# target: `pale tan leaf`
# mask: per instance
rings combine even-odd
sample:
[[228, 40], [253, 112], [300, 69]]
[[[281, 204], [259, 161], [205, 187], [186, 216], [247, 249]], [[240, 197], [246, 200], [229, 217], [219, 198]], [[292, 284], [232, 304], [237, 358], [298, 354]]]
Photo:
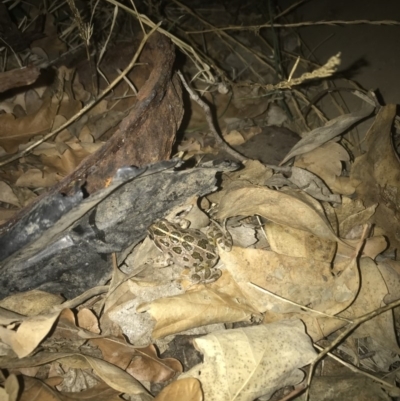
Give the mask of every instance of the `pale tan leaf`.
[[59, 315], [59, 312], [50, 314], [37, 316], [28, 318], [23, 321], [18, 328], [17, 331], [10, 330], [0, 326], [0, 336], [1, 340], [12, 348], [19, 358], [22, 358], [28, 355], [35, 350], [38, 345], [50, 331]]
[[232, 401], [232, 400], [251, 401], [261, 396], [267, 399], [277, 390], [288, 385], [296, 385], [303, 379], [304, 375], [300, 368], [310, 363], [315, 357], [316, 353], [312, 346], [310, 339], [304, 332], [304, 326], [300, 320], [293, 320], [270, 324], [230, 330], [218, 331], [203, 337], [194, 340], [196, 346], [204, 355], [204, 363], [195, 366], [187, 372], [180, 376], [179, 380], [191, 377], [198, 379], [201, 383], [205, 400]]
[[0, 307], [13, 311], [22, 315], [29, 316], [34, 316], [39, 314], [45, 311], [50, 309], [52, 306], [61, 304], [65, 299], [59, 295], [49, 293], [39, 290], [33, 290], [26, 292], [18, 293], [5, 298], [0, 301]]
[[312, 259], [323, 262], [332, 262], [337, 247], [335, 242], [325, 240], [305, 231], [282, 225], [270, 222], [264, 226], [270, 246], [272, 251], [284, 255], [296, 257]]
[[187, 378], [179, 380], [173, 382], [162, 390], [153, 401], [203, 401], [203, 395], [200, 384], [199, 380], [192, 378]]
[[260, 287], [289, 300], [332, 315], [338, 313], [348, 307], [354, 300], [359, 289], [359, 275], [355, 259], [347, 260], [340, 266], [341, 274], [337, 277], [332, 275], [331, 263], [310, 259], [280, 255], [270, 251], [255, 249], [243, 249], [234, 246], [230, 252], [220, 251], [220, 258], [245, 295], [249, 303], [255, 306], [259, 312], [273, 311], [280, 314], [302, 312], [301, 308], [278, 299], [249, 284], [253, 283]]
[[77, 318], [78, 326], [93, 333], [100, 334], [100, 331], [98, 319], [96, 315], [89, 309], [85, 308], [78, 310]]
[[[4, 389], [8, 397], [3, 399], [5, 400], [10, 401], [16, 401], [19, 399], [18, 396], [20, 392], [20, 385], [18, 380], [15, 374], [11, 373], [7, 378], [4, 384]], [[0, 400], [2, 397], [0, 392], [0, 394]]]
[[13, 205], [19, 207], [21, 207], [21, 205], [18, 198], [14, 193], [12, 189], [8, 184], [3, 181], [0, 181], [0, 202], [1, 202]]
[[156, 321], [156, 325], [152, 334], [153, 338], [158, 338], [190, 329], [196, 327], [216, 323], [226, 323], [239, 321], [250, 320], [253, 314], [257, 313], [243, 298], [231, 296], [206, 287], [197, 291], [190, 292], [177, 296], [157, 299], [149, 303], [144, 303], [137, 308], [138, 311], [148, 311]]

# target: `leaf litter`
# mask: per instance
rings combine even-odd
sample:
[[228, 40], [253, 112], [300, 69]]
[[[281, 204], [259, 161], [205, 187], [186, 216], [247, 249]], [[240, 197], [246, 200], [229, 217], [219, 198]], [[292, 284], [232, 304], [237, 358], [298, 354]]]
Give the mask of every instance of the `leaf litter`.
[[[311, 122], [316, 128], [310, 131], [304, 117], [298, 115], [291, 123], [279, 105], [280, 90], [302, 99], [304, 95], [291, 87], [310, 79], [321, 79], [320, 71], [267, 87], [277, 96], [270, 101], [263, 97], [262, 86], [233, 85], [228, 98], [222, 82], [215, 97], [205, 87], [215, 86], [215, 79], [206, 67], [208, 60], [195, 51], [192, 60], [203, 80], [204, 96], [214, 102], [225, 141], [233, 147], [263, 134], [258, 116], [264, 116], [297, 131], [302, 137], [282, 159], [279, 166], [248, 159], [241, 170], [223, 175], [219, 191], [191, 201], [188, 217], [194, 227], [209, 219], [203, 210], [212, 208], [212, 218], [227, 224], [235, 243], [230, 252], [219, 249], [221, 278], [212, 283], [193, 285], [187, 272], [176, 266], [157, 268], [151, 263], [160, 254], [148, 238], [134, 249], [124, 263], [115, 261], [111, 285], [94, 289], [74, 300], [66, 301], [60, 296], [37, 290], [11, 296], [0, 301], [0, 398], [7, 400], [32, 400], [40, 394], [40, 400], [119, 399], [121, 393], [136, 400], [241, 400], [268, 399], [282, 388], [302, 385], [293, 396], [306, 387], [304, 367], [311, 364], [307, 385], [311, 384], [311, 399], [319, 399], [318, 389], [313, 391], [313, 382], [319, 383], [319, 371], [312, 371], [320, 345], [345, 364], [388, 376], [380, 384], [390, 396], [399, 395], [395, 383], [398, 373], [390, 371], [400, 358], [396, 332], [398, 297], [400, 268], [395, 256], [398, 245], [397, 202], [399, 162], [391, 141], [391, 129], [397, 114], [394, 105], [380, 106], [372, 93], [353, 92], [363, 100], [360, 109], [325, 121], [320, 110], [310, 103], [315, 114]], [[102, 145], [103, 133], [109, 135], [133, 102], [126, 97], [125, 108], [117, 109], [110, 99], [103, 100], [82, 119], [25, 155], [24, 151], [32, 142], [58, 127], [81, 110], [92, 94], [85, 89], [85, 80], [66, 67], [59, 67], [55, 85], [27, 91], [24, 97], [12, 96], [1, 101], [0, 157], [22, 152], [18, 162], [0, 171], [0, 219], [4, 221], [34, 198], [72, 172], [86, 157]], [[186, 135], [178, 147], [184, 158], [202, 158], [222, 152], [195, 124], [204, 122], [203, 111], [195, 104], [191, 122], [194, 133]], [[31, 50], [52, 59], [67, 49], [57, 35], [56, 24], [50, 12], [46, 21], [47, 38], [36, 41]], [[193, 365], [173, 357], [174, 338], [179, 335], [197, 336], [187, 353], [200, 352], [204, 358], [201, 363]], [[226, 41], [232, 41], [231, 56], [244, 61], [241, 52], [250, 51], [257, 57], [256, 49], [246, 49], [232, 37], [219, 33], [221, 41], [214, 41], [210, 53], [219, 54]], [[351, 128], [367, 116], [373, 116], [365, 141], [355, 141]], [[328, 386], [344, 388], [355, 376], [340, 382], [331, 377]], [[181, 2], [172, 2], [198, 22], [202, 20]], [[258, 76], [257, 66], [248, 64], [242, 82], [251, 74]], [[385, 399], [374, 383], [368, 380], [364, 385]], [[167, 19], [174, 19], [174, 11], [167, 8]], [[120, 87], [114, 95], [123, 96]], [[268, 70], [272, 67], [257, 59]], [[188, 73], [195, 76], [194, 66]], [[143, 16], [144, 24], [152, 24]], [[181, 44], [181, 51], [190, 49]]]

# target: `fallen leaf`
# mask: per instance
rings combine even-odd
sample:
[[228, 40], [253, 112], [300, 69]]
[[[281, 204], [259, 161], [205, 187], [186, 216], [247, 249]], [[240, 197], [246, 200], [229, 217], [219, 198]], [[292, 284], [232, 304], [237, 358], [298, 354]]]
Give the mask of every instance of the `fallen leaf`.
[[310, 132], [294, 146], [288, 154], [279, 165], [283, 165], [287, 161], [294, 157], [313, 150], [340, 134], [357, 122], [371, 114], [375, 107], [372, 104], [365, 102], [360, 110], [334, 118], [325, 124], [325, 126], [317, 128]]
[[204, 364], [197, 365], [179, 377], [178, 381], [191, 377], [200, 380], [205, 400], [232, 401], [252, 401], [263, 395], [267, 399], [277, 390], [288, 385], [295, 385], [302, 381], [304, 374], [300, 368], [310, 363], [316, 355], [309, 337], [305, 334], [303, 324], [298, 320], [293, 320], [270, 324], [215, 332], [194, 340], [195, 345], [204, 355]]
[[171, 358], [160, 359], [157, 355], [155, 348], [151, 345], [145, 348], [138, 348], [128, 344], [125, 340], [116, 338], [100, 338], [91, 340], [92, 343], [99, 347], [102, 352], [104, 360], [105, 360], [119, 367], [140, 381], [146, 381], [154, 383], [164, 382], [169, 380], [177, 374], [182, 372], [182, 366], [178, 360]]
[[191, 378], [187, 378], [179, 380], [173, 382], [162, 390], [153, 401], [203, 401], [203, 395], [200, 384], [199, 380]]
[[234, 297], [210, 288], [205, 287], [199, 290], [172, 297], [162, 298], [138, 306], [137, 311], [140, 312], [147, 311], [157, 321], [152, 334], [152, 338], [160, 338], [192, 328], [215, 323], [228, 323], [240, 321], [249, 321], [253, 315], [258, 313], [245, 300], [238, 296]]
[[249, 186], [236, 189], [228, 190], [221, 199], [217, 215], [220, 220], [230, 217], [241, 215], [245, 216], [260, 215], [278, 224], [285, 225], [309, 232], [324, 240], [341, 242], [333, 231], [321, 205], [314, 199], [303, 192], [291, 190], [285, 191], [279, 191], [253, 186]]

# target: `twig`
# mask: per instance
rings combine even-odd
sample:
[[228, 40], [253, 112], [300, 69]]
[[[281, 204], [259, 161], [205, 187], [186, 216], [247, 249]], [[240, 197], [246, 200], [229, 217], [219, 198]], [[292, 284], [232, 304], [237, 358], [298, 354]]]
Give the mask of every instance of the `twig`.
[[65, 123], [55, 130], [49, 133], [39, 140], [31, 145], [29, 147], [15, 155], [1, 162], [0, 161], [0, 166], [5, 165], [13, 161], [18, 159], [28, 153], [35, 148], [48, 139], [54, 136], [63, 130], [75, 121], [80, 117], [87, 111], [93, 107], [119, 83], [127, 74], [131, 70], [135, 64], [145, 44], [149, 38], [158, 28], [161, 23], [160, 22], [143, 38], [135, 54], [130, 63], [118, 77], [102, 92], [98, 98], [89, 103], [84, 107], [76, 114], [72, 117]]
[[[329, 352], [326, 354], [338, 362], [350, 369], [352, 372], [363, 375], [373, 380], [386, 387], [388, 387], [392, 389], [396, 389], [396, 392], [400, 390], [395, 386], [373, 375], [366, 372], [347, 362], [333, 354]], [[316, 344], [312, 345], [322, 352], [323, 349], [324, 348]]]
[[80, 305], [87, 300], [95, 296], [108, 292], [109, 288], [108, 284], [107, 286], [101, 286], [93, 287], [77, 297], [71, 300], [69, 300], [59, 305], [52, 307], [51, 312], [55, 312], [64, 309], [71, 308], [75, 308], [75, 307]]
[[316, 365], [321, 359], [331, 351], [345, 338], [359, 326], [366, 321], [371, 319], [379, 315], [400, 305], [400, 300], [397, 300], [383, 307], [377, 309], [371, 312], [352, 320], [354, 321], [333, 341], [331, 345], [323, 349], [323, 350], [313, 361], [310, 366], [309, 379], [308, 377], [307, 387], [308, 387], [306, 399], [308, 399], [309, 394], [308, 394], [313, 372]]
[[226, 143], [218, 133], [215, 127], [212, 116], [210, 108], [189, 86], [186, 81], [182, 73], [178, 69], [178, 74], [184, 86], [188, 92], [192, 100], [194, 100], [204, 111], [209, 128], [213, 135], [216, 142], [219, 147], [233, 157], [237, 159], [242, 162], [248, 159], [232, 148]]
[[313, 21], [294, 23], [281, 24], [277, 23], [269, 23], [260, 25], [248, 26], [236, 26], [220, 28], [200, 30], [196, 31], [187, 31], [187, 34], [201, 34], [210, 32], [236, 30], [236, 31], [247, 30], [259, 31], [262, 28], [271, 28], [272, 26], [275, 28], [290, 28], [307, 26], [326, 25], [334, 26], [335, 25], [358, 25], [362, 24], [375, 25], [387, 25], [391, 26], [396, 25], [400, 25], [400, 21], [390, 20], [381, 20], [377, 21], [363, 20], [348, 21], [342, 20], [333, 20], [331, 21]]
[[331, 315], [308, 307], [295, 302], [280, 296], [265, 289], [251, 282], [249, 284], [265, 293], [266, 293], [284, 302], [291, 304], [300, 308], [308, 311], [314, 313], [330, 318], [338, 319], [344, 321], [348, 323], [352, 323], [353, 321], [346, 318], [344, 318], [340, 316]]

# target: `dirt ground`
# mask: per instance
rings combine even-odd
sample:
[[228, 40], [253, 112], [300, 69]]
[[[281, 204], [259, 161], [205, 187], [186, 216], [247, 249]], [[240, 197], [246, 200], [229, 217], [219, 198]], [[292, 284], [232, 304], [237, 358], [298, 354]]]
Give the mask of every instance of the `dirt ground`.
[[[400, 103], [400, 95], [398, 87], [400, 58], [400, 54], [398, 50], [398, 42], [400, 34], [400, 26], [388, 26], [360, 24], [361, 25], [321, 26], [314, 26], [298, 28], [298, 32], [309, 48], [312, 55], [323, 64], [329, 57], [340, 51], [342, 55], [342, 65], [340, 70], [346, 77], [354, 80], [366, 89], [379, 90], [384, 104], [395, 103]], [[400, 16], [400, 1], [396, 0], [369, 1], [361, 0], [311, 0], [298, 7], [294, 13], [296, 22], [307, 21], [340, 20], [352, 21], [359, 20], [398, 20]], [[285, 9], [296, 2], [295, 0], [278, 0], [280, 8]], [[305, 54], [306, 59], [311, 54]]]

